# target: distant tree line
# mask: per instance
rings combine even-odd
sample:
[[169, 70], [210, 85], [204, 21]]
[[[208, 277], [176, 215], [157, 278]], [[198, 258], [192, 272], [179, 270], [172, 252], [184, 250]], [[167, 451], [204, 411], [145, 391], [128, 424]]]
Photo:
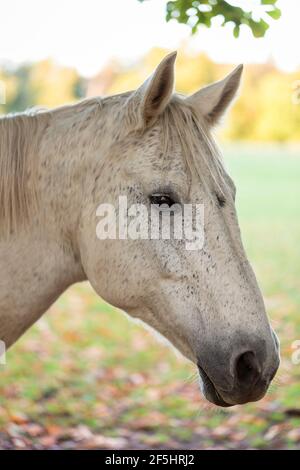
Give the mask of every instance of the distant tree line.
[[[75, 101], [87, 95], [91, 96], [118, 93], [136, 88], [152, 71], [167, 51], [160, 49], [153, 49], [138, 63], [127, 68], [123, 67], [115, 61], [109, 64], [96, 76], [89, 80], [85, 80], [73, 69], [60, 66], [48, 60], [29, 65], [23, 65], [16, 69], [5, 67], [0, 68], [0, 79], [5, 83], [6, 91], [6, 103], [0, 106], [0, 112], [5, 113], [21, 111], [27, 108], [35, 106], [55, 106]], [[281, 142], [288, 141], [300, 141], [300, 98], [299, 85], [300, 73], [293, 73], [289, 74], [281, 72], [271, 63], [263, 65], [249, 65], [245, 67], [240, 95], [225, 121], [225, 126], [222, 131], [223, 137], [232, 140], [273, 141]], [[180, 49], [176, 63], [176, 88], [179, 93], [189, 94], [205, 85], [221, 78], [232, 69], [233, 65], [216, 65], [205, 54], [192, 56]]]

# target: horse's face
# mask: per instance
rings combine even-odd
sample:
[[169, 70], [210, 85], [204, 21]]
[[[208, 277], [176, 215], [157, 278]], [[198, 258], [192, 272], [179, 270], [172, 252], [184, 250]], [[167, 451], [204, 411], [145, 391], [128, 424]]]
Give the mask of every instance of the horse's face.
[[[96, 289], [106, 300], [141, 319], [161, 333], [199, 368], [203, 392], [209, 401], [222, 406], [226, 406], [258, 400], [264, 395], [279, 365], [278, 342], [268, 322], [261, 294], [243, 248], [234, 204], [235, 192], [234, 184], [222, 168], [218, 174], [200, 162], [201, 181], [193, 165], [187, 165], [188, 157], [180, 140], [189, 136], [190, 129], [184, 130], [184, 126], [195, 126], [190, 135], [199, 140], [192, 150], [200, 161], [205, 153], [208, 158], [216, 159], [208, 127], [217, 119], [233, 96], [239, 83], [240, 68], [223, 81], [202, 90], [186, 100], [169, 101], [173, 85], [173, 70], [174, 56], [167, 56], [151, 79], [127, 101], [129, 111], [135, 110], [148, 126], [142, 134], [133, 132], [123, 139], [117, 164], [103, 194], [103, 199], [118, 208], [120, 195], [127, 197], [128, 208], [142, 203], [149, 213], [161, 210], [153, 205], [165, 204], [163, 211], [168, 212], [168, 205], [201, 204], [204, 209], [204, 245], [192, 250], [187, 248], [186, 239], [175, 239], [172, 230], [170, 239], [155, 239], [123, 239], [109, 239], [91, 243], [86, 269], [89, 278]], [[192, 106], [199, 109], [199, 124], [206, 129], [206, 137], [200, 134], [194, 113], [192, 118]], [[172, 133], [172, 119], [176, 120], [182, 106], [184, 119]], [[150, 214], [142, 222], [150, 222]], [[171, 120], [167, 129], [165, 122]], [[170, 217], [174, 221], [175, 214]]]

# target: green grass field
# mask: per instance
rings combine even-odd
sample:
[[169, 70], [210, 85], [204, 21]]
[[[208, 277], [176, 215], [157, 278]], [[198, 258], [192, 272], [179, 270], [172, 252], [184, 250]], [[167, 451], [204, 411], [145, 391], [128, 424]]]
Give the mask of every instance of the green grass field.
[[292, 364], [292, 342], [300, 338], [300, 150], [275, 147], [262, 148], [254, 145], [246, 148], [236, 146], [225, 150], [226, 164], [237, 185], [237, 203], [244, 243], [263, 291], [268, 312], [282, 343], [282, 365], [266, 398], [257, 403], [225, 410], [211, 406], [201, 398], [192, 366], [138, 325], [130, 321], [122, 314], [98, 299], [87, 284], [73, 286], [51, 309], [7, 354], [7, 365], [0, 368], [0, 443], [3, 448], [184, 448], [300, 448], [300, 364]]

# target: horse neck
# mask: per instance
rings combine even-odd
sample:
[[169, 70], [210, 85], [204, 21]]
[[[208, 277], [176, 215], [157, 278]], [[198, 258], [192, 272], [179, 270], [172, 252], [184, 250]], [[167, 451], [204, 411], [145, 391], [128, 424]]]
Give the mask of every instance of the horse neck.
[[77, 105], [59, 109], [54, 112], [49, 126], [40, 144], [38, 186], [37, 190], [39, 202], [39, 212], [38, 223], [45, 239], [54, 240], [63, 248], [64, 253], [67, 253], [78, 262], [80, 261], [80, 250], [77, 239], [79, 226], [81, 222], [82, 212], [93, 205], [93, 192], [95, 184], [101, 184], [102, 168], [105, 164], [103, 155], [107, 153], [107, 139], [103, 138], [108, 132], [106, 120], [107, 114], [103, 110], [99, 113], [99, 103], [95, 100], [90, 103]]

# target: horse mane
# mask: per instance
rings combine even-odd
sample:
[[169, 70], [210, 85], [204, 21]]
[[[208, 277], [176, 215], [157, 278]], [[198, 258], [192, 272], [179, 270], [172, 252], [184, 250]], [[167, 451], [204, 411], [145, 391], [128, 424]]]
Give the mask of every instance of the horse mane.
[[0, 118], [0, 236], [3, 234], [7, 235], [15, 231], [19, 225], [25, 222], [34, 208], [36, 203], [36, 187], [34, 179], [36, 174], [37, 160], [36, 156], [39, 141], [43, 131], [46, 127], [48, 118], [47, 113], [43, 113], [37, 110], [31, 110], [25, 113], [5, 116]]
[[191, 175], [196, 173], [201, 183], [206, 189], [208, 194], [212, 194], [209, 189], [207, 175], [213, 180], [215, 189], [221, 195], [230, 194], [229, 186], [220, 151], [213, 139], [208, 125], [199, 111], [179, 95], [174, 95], [161, 116], [164, 151], [166, 155], [170, 155], [172, 151], [171, 146], [173, 141], [172, 135], [176, 134], [182, 147], [182, 152], [187, 164], [188, 169]]
[[79, 111], [86, 111], [81, 115], [84, 120], [88, 113], [92, 112], [102, 106], [101, 98], [85, 99], [77, 104], [66, 105], [49, 110], [41, 108], [33, 108], [22, 113], [11, 114], [0, 117], [0, 237], [7, 237], [29, 221], [38, 207], [37, 182], [39, 158], [38, 157], [39, 145], [53, 115], [59, 113], [69, 125], [71, 119], [78, 120]]

